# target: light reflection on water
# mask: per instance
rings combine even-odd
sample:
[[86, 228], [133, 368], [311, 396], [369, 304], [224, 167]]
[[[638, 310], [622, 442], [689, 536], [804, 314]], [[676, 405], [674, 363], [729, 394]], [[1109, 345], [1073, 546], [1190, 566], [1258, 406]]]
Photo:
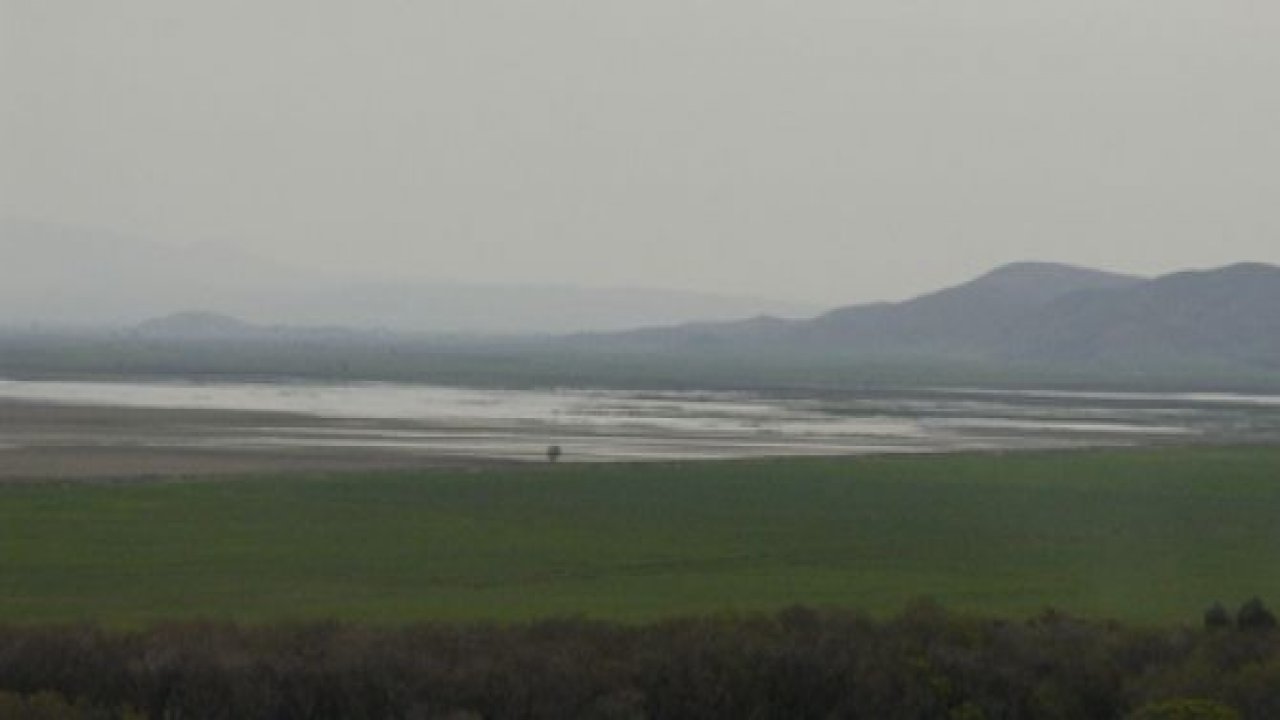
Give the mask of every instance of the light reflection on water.
[[103, 427], [95, 437], [86, 430], [32, 430], [12, 421], [0, 425], [0, 450], [19, 446], [88, 443], [201, 448], [338, 448], [527, 459], [539, 458], [548, 443], [569, 443], [576, 459], [648, 459], [885, 452], [914, 452], [1135, 443], [1234, 434], [1265, 436], [1279, 426], [1280, 397], [1256, 395], [1122, 393], [941, 389], [862, 396], [779, 397], [741, 393], [556, 389], [550, 390], [497, 390], [386, 383], [324, 384], [290, 383], [91, 382], [0, 381], [0, 399], [68, 405], [287, 413], [316, 419], [306, 424], [241, 420], [239, 424], [191, 425], [124, 430]]
[[1094, 391], [1066, 391], [1042, 389], [1018, 390], [997, 390], [981, 388], [943, 388], [942, 392], [965, 393], [975, 395], [998, 395], [1027, 398], [1105, 401], [1133, 401], [1151, 403], [1192, 403], [1202, 405], [1250, 405], [1272, 407], [1280, 407], [1280, 395], [1214, 392], [1146, 392]]

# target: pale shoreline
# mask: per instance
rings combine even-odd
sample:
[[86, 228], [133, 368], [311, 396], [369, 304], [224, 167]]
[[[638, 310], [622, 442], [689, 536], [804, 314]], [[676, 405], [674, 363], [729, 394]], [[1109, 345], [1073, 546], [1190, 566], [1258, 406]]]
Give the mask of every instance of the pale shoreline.
[[16, 431], [45, 440], [12, 447], [0, 439], [0, 483], [79, 480], [83, 481], [180, 479], [285, 472], [336, 472], [496, 466], [510, 463], [499, 459], [461, 455], [396, 452], [348, 448], [203, 449], [187, 446], [159, 447], [121, 442], [115, 444], [76, 438], [100, 432], [153, 432], [157, 427], [189, 435], [238, 428], [248, 424], [279, 423], [320, 429], [333, 425], [325, 419], [301, 414], [238, 411], [132, 408], [30, 402], [0, 399], [0, 438]]
[[915, 446], [873, 445], [845, 446], [814, 443], [689, 436], [641, 430], [602, 434], [577, 428], [550, 429], [537, 425], [472, 425], [398, 419], [342, 418], [279, 411], [127, 407], [0, 398], [0, 484], [71, 481], [97, 482], [182, 480], [278, 473], [315, 473], [398, 471], [450, 468], [472, 469], [548, 463], [546, 451], [551, 443], [564, 446], [564, 463], [662, 461], [785, 456], [920, 452]]
[[972, 388], [919, 395], [787, 399], [745, 395], [566, 390], [554, 391], [504, 391], [397, 384], [79, 383], [25, 384], [11, 380], [0, 398], [0, 482], [167, 480], [277, 473], [316, 473], [488, 467], [546, 463], [548, 446], [563, 447], [562, 462], [685, 461], [759, 457], [986, 452], [1195, 444], [1273, 443], [1280, 439], [1280, 410], [1269, 404], [1196, 398], [1069, 395], [1020, 401], [1018, 394], [988, 394]]

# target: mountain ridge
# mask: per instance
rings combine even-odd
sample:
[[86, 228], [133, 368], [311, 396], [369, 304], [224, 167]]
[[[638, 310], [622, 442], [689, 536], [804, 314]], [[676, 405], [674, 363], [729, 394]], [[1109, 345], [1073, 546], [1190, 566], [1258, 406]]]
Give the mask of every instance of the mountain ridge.
[[826, 352], [857, 357], [932, 359], [936, 360], [1107, 368], [1161, 367], [1175, 364], [1230, 365], [1280, 369], [1280, 266], [1248, 261], [1217, 268], [1183, 271], [1147, 278], [1056, 263], [1022, 262], [1000, 266], [972, 280], [903, 301], [855, 305], [837, 308], [807, 320], [750, 320], [643, 329], [624, 334], [581, 334], [572, 340], [586, 347], [624, 347], [674, 351], [712, 347], [742, 351]]

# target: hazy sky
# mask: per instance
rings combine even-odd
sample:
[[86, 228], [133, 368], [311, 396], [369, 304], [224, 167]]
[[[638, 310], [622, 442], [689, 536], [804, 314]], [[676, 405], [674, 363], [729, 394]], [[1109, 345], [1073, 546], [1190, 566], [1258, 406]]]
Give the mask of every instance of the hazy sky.
[[840, 303], [910, 295], [1016, 259], [1048, 259], [1147, 273], [1247, 259], [1280, 262], [1280, 3], [1267, 0], [403, 0], [0, 0], [0, 214], [101, 227], [177, 243], [214, 240], [304, 265], [451, 280], [521, 281], [686, 288]]

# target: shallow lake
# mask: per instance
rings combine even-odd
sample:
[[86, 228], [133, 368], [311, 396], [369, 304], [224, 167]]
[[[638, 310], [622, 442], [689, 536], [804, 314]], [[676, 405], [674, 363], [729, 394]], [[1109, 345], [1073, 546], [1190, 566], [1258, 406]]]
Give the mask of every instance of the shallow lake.
[[[539, 459], [549, 444], [563, 445], [566, 460], [654, 459], [1070, 447], [1178, 442], [1280, 440], [1280, 396], [1191, 393], [1131, 393], [943, 388], [791, 397], [746, 393], [698, 392], [643, 392], [577, 389], [497, 390], [386, 383], [322, 384], [300, 383], [0, 381], [0, 439], [0, 452], [26, 447], [105, 446], [224, 449], [346, 448], [401, 453], [447, 454], [506, 459]], [[186, 410], [181, 422], [129, 423], [100, 422], [62, 426], [25, 422], [17, 404]], [[213, 411], [237, 413], [212, 423]]]

